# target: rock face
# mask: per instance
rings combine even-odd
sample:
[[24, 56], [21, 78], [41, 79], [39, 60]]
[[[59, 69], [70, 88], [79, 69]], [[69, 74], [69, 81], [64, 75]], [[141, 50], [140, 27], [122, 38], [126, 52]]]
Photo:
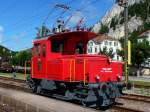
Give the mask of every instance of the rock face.
[[[101, 19], [101, 21], [94, 25], [93, 30], [96, 33], [98, 33], [101, 28], [101, 24], [106, 25], [109, 27], [109, 31], [108, 35], [117, 39], [118, 39], [124, 36], [124, 23], [122, 24], [117, 23], [119, 24], [117, 24], [115, 29], [111, 28], [110, 29], [110, 25], [112, 21], [112, 20], [114, 17], [118, 19], [119, 21], [122, 18], [124, 18], [120, 15], [122, 11], [123, 13], [124, 8], [120, 6], [119, 6], [116, 4], [114, 4], [110, 11], [107, 12], [105, 16]], [[138, 28], [138, 26], [142, 25], [143, 21], [139, 18], [141, 17], [131, 17], [129, 21], [128, 20], [128, 24], [129, 32], [132, 32]], [[129, 6], [134, 5], [132, 4], [138, 3], [136, 4], [141, 3], [139, 2], [144, 0], [129, 0]]]
[[[120, 25], [117, 25], [116, 29], [114, 30], [111, 28], [109, 31], [108, 36], [111, 36], [117, 39], [119, 39], [125, 36], [123, 35], [125, 34], [124, 31], [125, 27], [124, 29], [124, 24]], [[139, 29], [137, 28], [143, 24], [143, 22], [139, 17], [135, 17], [135, 16], [131, 18], [128, 23], [128, 28], [129, 32], [134, 32], [132, 31]]]

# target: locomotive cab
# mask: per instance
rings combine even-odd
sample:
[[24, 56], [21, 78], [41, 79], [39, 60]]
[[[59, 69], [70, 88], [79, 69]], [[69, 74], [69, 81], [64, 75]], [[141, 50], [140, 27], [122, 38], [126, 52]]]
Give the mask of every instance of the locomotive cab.
[[125, 85], [120, 82], [122, 77], [122, 62], [115, 62], [111, 61], [107, 56], [101, 55], [92, 55], [86, 54], [87, 50], [87, 44], [89, 40], [97, 36], [96, 34], [91, 32], [85, 31], [76, 31], [74, 32], [59, 33], [57, 34], [51, 35], [46, 38], [36, 40], [33, 42], [34, 46], [33, 51], [33, 55], [31, 60], [32, 64], [31, 75], [30, 79], [28, 81], [30, 87], [32, 88], [33, 92], [40, 93], [48, 92], [52, 96], [58, 97], [56, 95], [57, 93], [59, 97], [69, 100], [76, 100], [80, 101], [85, 105], [90, 107], [99, 106], [107, 106], [113, 103], [115, 98], [122, 95], [122, 90]]

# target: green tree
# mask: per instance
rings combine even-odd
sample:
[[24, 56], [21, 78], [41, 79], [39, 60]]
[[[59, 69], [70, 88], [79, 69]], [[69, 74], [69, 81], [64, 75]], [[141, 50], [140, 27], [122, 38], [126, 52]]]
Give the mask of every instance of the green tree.
[[113, 28], [114, 31], [116, 28], [117, 23], [118, 25], [118, 20], [116, 16], [114, 17], [113, 17], [111, 21], [110, 28]]
[[101, 23], [101, 29], [99, 30], [99, 34], [105, 34], [109, 32], [109, 30], [108, 26]]
[[17, 53], [13, 56], [12, 63], [13, 65], [24, 66], [26, 60], [27, 61], [31, 60], [31, 52], [27, 51], [22, 51]]
[[117, 53], [118, 55], [122, 57], [123, 61], [125, 59], [124, 54], [124, 50], [119, 50], [118, 48]]
[[115, 57], [114, 56], [113, 50], [111, 49], [110, 48], [109, 52], [105, 46], [103, 50], [101, 49], [99, 53], [100, 54], [102, 54], [110, 57], [111, 58]]
[[133, 43], [132, 46], [132, 57], [131, 55], [132, 60], [132, 64], [138, 67], [139, 68], [141, 64], [145, 62], [150, 56], [150, 46], [148, 41], [143, 37], [144, 38], [142, 42]]

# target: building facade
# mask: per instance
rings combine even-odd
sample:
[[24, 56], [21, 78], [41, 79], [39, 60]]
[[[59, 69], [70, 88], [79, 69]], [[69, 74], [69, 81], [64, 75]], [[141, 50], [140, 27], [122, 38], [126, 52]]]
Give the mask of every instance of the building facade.
[[[150, 30], [148, 30], [144, 32], [140, 35], [140, 38], [138, 38], [138, 42], [142, 42], [145, 38], [149, 43], [150, 46]], [[148, 67], [149, 69], [150, 65], [150, 58], [149, 58], [142, 64], [141, 65], [142, 67], [146, 67], [147, 68]]]
[[118, 55], [117, 51], [122, 49], [121, 44], [118, 40], [114, 39], [111, 37], [105, 36], [107, 35], [100, 35], [95, 38], [89, 41], [87, 45], [87, 54], [100, 54], [100, 52], [104, 50], [104, 49], [108, 51], [106, 52], [108, 52], [112, 51], [113, 55], [113, 60], [115, 60], [122, 61], [122, 57]]
[[140, 36], [141, 38], [138, 39], [138, 42], [142, 42], [144, 38], [143, 38], [144, 36], [146, 40], [149, 41], [149, 45], [150, 43], [150, 30], [146, 30], [148, 31], [142, 33]]

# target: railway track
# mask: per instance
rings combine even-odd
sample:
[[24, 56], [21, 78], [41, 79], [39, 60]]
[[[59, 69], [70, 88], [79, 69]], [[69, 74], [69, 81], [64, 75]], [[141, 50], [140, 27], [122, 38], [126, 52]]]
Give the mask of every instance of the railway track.
[[0, 76], [0, 85], [1, 87], [10, 88], [23, 91], [26, 92], [31, 92], [31, 91], [26, 84], [25, 80], [17, 79], [16, 79], [5, 77]]
[[145, 112], [143, 111], [142, 111], [135, 109], [125, 107], [121, 106], [116, 106], [116, 105], [112, 107], [113, 110], [111, 111], [117, 112], [115, 111], [120, 112]]
[[[6, 89], [6, 87], [19, 90], [27, 92], [31, 92], [27, 86], [26, 85], [25, 80], [16, 79], [5, 77], [1, 77], [0, 75], [0, 86], [5, 87]], [[150, 97], [137, 95], [131, 94], [125, 94], [127, 95], [119, 98], [120, 99], [134, 101], [139, 102], [150, 103]], [[110, 112], [121, 112], [119, 111], [126, 112], [144, 112], [144, 111], [132, 108], [122, 105], [114, 105], [110, 110], [109, 108]], [[94, 109], [94, 111], [98, 111], [100, 110]], [[82, 107], [84, 108], [83, 105]], [[85, 108], [87, 108], [86, 106]], [[107, 112], [109, 112], [108, 110]]]
[[144, 96], [133, 94], [125, 94], [127, 95], [119, 98], [124, 99], [125, 99], [137, 101], [148, 103], [150, 103], [150, 97], [148, 96]]
[[[150, 112], [150, 107], [149, 109], [150, 101], [150, 97], [146, 96], [144, 96], [133, 94], [126, 94], [126, 95], [119, 98], [118, 97], [118, 101], [116, 102], [120, 102], [124, 105], [117, 105], [117, 108], [116, 106], [112, 107], [115, 108], [124, 112], [129, 112], [127, 111], [131, 112]], [[126, 111], [124, 111], [125, 109]]]
[[[27, 86], [26, 88], [26, 84], [25, 80], [17, 79], [10, 78], [6, 77], [1, 77], [0, 75], [0, 86], [5, 88], [9, 88], [19, 90], [26, 92], [31, 92], [31, 91]], [[4, 105], [0, 103], [0, 112], [2, 111], [3, 112], [13, 112], [8, 110], [12, 109], [11, 108], [11, 107], [7, 109], [6, 108], [7, 105]], [[91, 110], [93, 112], [93, 111], [96, 112], [101, 112], [98, 110], [93, 108], [89, 108], [89, 110]], [[87, 109], [87, 107], [82, 106], [78, 104], [75, 103], [73, 104], [81, 107]], [[67, 102], [65, 103], [69, 103], [71, 102]], [[48, 97], [47, 95], [46, 97]]]
[[25, 83], [25, 80], [17, 79], [12, 78], [8, 77], [6, 77], [0, 76], [0, 79], [11, 81], [13, 81], [21, 83]]

